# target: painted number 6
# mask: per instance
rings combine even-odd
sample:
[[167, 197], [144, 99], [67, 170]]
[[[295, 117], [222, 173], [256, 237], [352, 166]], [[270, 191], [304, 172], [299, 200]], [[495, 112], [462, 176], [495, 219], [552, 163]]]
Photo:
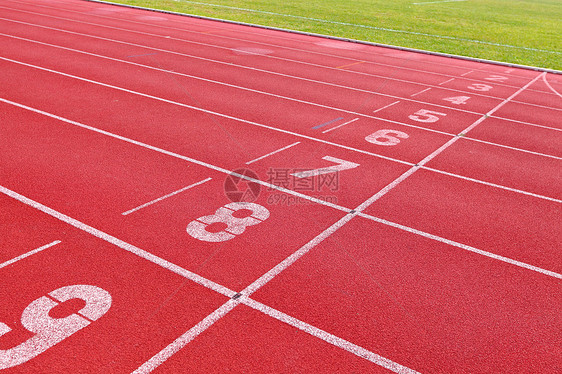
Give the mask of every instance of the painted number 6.
[[[197, 219], [189, 223], [186, 229], [187, 233], [198, 240], [210, 242], [221, 242], [230, 240], [241, 234], [245, 231], [246, 227], [256, 225], [267, 219], [270, 215], [269, 210], [259, 204], [244, 202], [232, 202], [218, 209], [214, 215], [204, 216]], [[222, 223], [228, 225], [223, 231], [217, 232], [209, 232], [206, 227], [214, 223]], [[251, 210], [251, 215], [244, 218], [239, 218], [234, 216], [235, 212], [241, 210]]]
[[[0, 351], [0, 370], [10, 368], [24, 363], [35, 357], [77, 332], [102, 316], [109, 310], [112, 300], [111, 295], [101, 288], [89, 285], [73, 285], [60, 288], [49, 293], [50, 297], [44, 296], [32, 302], [26, 307], [21, 316], [21, 322], [24, 328], [36, 334], [24, 342], [10, 349]], [[75, 314], [62, 318], [54, 318], [49, 316], [49, 312], [60, 303], [76, 298], [84, 300], [87, 304]], [[10, 332], [11, 328], [5, 324], [0, 322], [0, 337]]]
[[394, 146], [400, 143], [400, 139], [406, 139], [410, 136], [407, 133], [396, 130], [381, 129], [366, 137], [365, 136], [365, 140], [370, 143], [385, 146]]

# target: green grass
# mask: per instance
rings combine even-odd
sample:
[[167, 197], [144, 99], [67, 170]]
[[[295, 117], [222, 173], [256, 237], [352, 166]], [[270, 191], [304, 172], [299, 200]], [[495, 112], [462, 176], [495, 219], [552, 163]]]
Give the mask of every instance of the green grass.
[[[400, 46], [547, 68], [562, 70], [562, 0], [473, 0], [417, 5], [413, 3], [436, 0], [213, 0], [198, 0], [199, 4], [184, 0], [111, 0], [121, 3], [244, 22]], [[228, 6], [249, 9], [245, 10], [228, 8]], [[310, 20], [297, 17], [315, 18], [319, 20]], [[354, 25], [343, 25], [332, 22], [348, 23]], [[270, 12], [279, 14], [269, 14], [260, 12]]]

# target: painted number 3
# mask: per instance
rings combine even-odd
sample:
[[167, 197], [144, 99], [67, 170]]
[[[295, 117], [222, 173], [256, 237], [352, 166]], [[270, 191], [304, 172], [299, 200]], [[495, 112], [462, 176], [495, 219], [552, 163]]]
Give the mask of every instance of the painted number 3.
[[[25, 308], [21, 316], [21, 324], [34, 335], [24, 342], [12, 348], [5, 350], [0, 350], [0, 370], [10, 368], [27, 362], [87, 326], [93, 321], [97, 320], [109, 310], [112, 300], [111, 295], [106, 291], [98, 287], [89, 285], [74, 285], [63, 287], [53, 291], [48, 294], [33, 301]], [[86, 305], [79, 311], [63, 318], [56, 318], [49, 315], [52, 309], [61, 304], [72, 299], [82, 299]], [[0, 322], [0, 337], [13, 330], [4, 323]]]
[[[199, 240], [209, 242], [221, 242], [230, 240], [241, 234], [245, 231], [246, 227], [256, 225], [266, 220], [270, 215], [268, 209], [258, 204], [243, 202], [232, 202], [220, 208], [212, 215], [201, 217], [189, 223], [186, 230], [189, 235]], [[214, 224], [223, 224], [221, 225], [214, 225], [215, 229], [209, 226]]]

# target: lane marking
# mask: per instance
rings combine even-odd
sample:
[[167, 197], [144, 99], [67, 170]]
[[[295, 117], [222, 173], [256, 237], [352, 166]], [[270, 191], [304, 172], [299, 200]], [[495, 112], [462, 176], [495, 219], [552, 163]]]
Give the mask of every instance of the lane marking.
[[[37, 27], [96, 39], [158, 51], [177, 55], [234, 67], [244, 69], [300, 80], [352, 90], [360, 92], [372, 93], [383, 96], [413, 101], [414, 102], [419, 102], [411, 99], [342, 85], [301, 77], [276, 72], [212, 59], [197, 56], [154, 47], [107, 38], [55, 28], [26, 22], [8, 19], [0, 17], [0, 20]], [[165, 39], [207, 46], [219, 49], [231, 50], [230, 48], [192, 41], [184, 39], [167, 37], [160, 35], [96, 24], [91, 25], [102, 27], [144, 35], [152, 36]], [[441, 88], [437, 85], [430, 85], [382, 75], [377, 75], [349, 70], [343, 70], [349, 73], [406, 83], [428, 86], [435, 88]], [[332, 67], [269, 55], [264, 56], [266, 57], [325, 69], [343, 71]], [[480, 93], [469, 92], [474, 96], [491, 97], [500, 100], [504, 98], [478, 94]], [[456, 111], [478, 114], [483, 114], [457, 108], [450, 108]], [[449, 89], [456, 92], [470, 93], [462, 90]], [[449, 108], [448, 107], [437, 104], [425, 103], [440, 107]], [[91, 24], [87, 22], [82, 22], [85, 24]], [[512, 88], [519, 88], [517, 85]], [[53, 17], [57, 19], [62, 17]], [[77, 22], [71, 19], [70, 21]]]
[[241, 302], [245, 305], [261, 312], [277, 320], [294, 327], [306, 333], [322, 340], [337, 347], [389, 370], [395, 373], [402, 374], [419, 374], [418, 372], [390, 360], [377, 354], [367, 350], [350, 342], [288, 315], [280, 311], [247, 297], [242, 297]]
[[150, 56], [158, 54], [156, 51], [155, 53], [151, 53], [136, 55], [131, 55], [125, 57], [127, 58], [132, 58], [141, 57]]
[[63, 222], [90, 234], [96, 237], [153, 263], [171, 271], [181, 276], [230, 298], [236, 293], [225, 287], [203, 277], [179, 266], [150, 253], [124, 241], [75, 219], [68, 216], [20, 194], [5, 187], [0, 185], [0, 192], [20, 202], [36, 209]]
[[16, 257], [12, 259], [0, 264], [0, 269], [15, 263], [25, 258], [33, 255], [51, 247], [60, 243], [62, 242], [59, 240], [55, 240], [55, 241], [28, 252], [22, 255]]
[[[174, 157], [198, 164], [229, 175], [233, 175], [233, 172], [199, 161], [151, 146], [101, 130], [56, 116], [24, 105], [11, 102], [1, 98], [0, 101], [25, 109], [54, 118], [67, 123], [96, 132], [143, 147]], [[356, 214], [357, 211], [321, 200], [286, 189], [273, 185], [239, 174], [234, 174], [238, 177], [267, 186], [271, 188], [277, 189], [282, 191], [319, 204], [328, 206], [348, 213]], [[444, 174], [496, 187], [514, 192], [518, 192], [522, 193], [521, 191], [469, 178], [427, 167], [422, 168], [434, 171]], [[544, 199], [553, 201], [552, 198], [531, 194], [525, 192], [525, 194]], [[386, 221], [391, 226], [398, 227], [396, 224]], [[449, 240], [432, 235], [431, 238], [438, 238], [444, 240]], [[362, 213], [361, 215], [367, 218], [371, 217], [376, 218]], [[320, 240], [322, 233], [316, 238], [312, 240]], [[555, 201], [562, 204], [560, 199]], [[424, 236], [431, 235], [424, 232]], [[371, 199], [375, 198], [378, 195], [374, 195]], [[340, 227], [333, 227], [332, 230], [336, 229]], [[416, 233], [422, 233], [418, 230]], [[303, 247], [302, 250], [308, 250]], [[409, 173], [412, 173], [411, 168]]]
[[554, 93], [558, 96], [562, 98], [562, 94], [561, 94], [553, 88], [547, 80], [546, 77], [546, 73], [543, 77], [543, 80], [544, 82], [548, 87]]
[[[481, 115], [482, 113], [456, 108], [446, 106], [434, 103], [425, 102], [367, 90], [306, 78], [245, 66], [196, 56], [173, 51], [126, 42], [85, 34], [23, 22], [7, 19], [0, 17], [1, 20], [28, 25], [40, 28], [44, 28], [77, 35], [108, 41], [120, 44], [131, 45], [146, 49], [154, 50], [177, 55], [225, 65], [243, 69], [262, 72], [268, 74], [330, 86], [388, 97], [397, 98], [414, 102], [419, 103], [427, 104], [456, 111]], [[125, 63], [132, 63], [132, 62], [121, 60], [63, 47], [35, 41], [28, 39], [1, 33], [0, 34], [4, 36], [52, 46], [58, 48], [70, 50], [80, 53], [92, 55]], [[347, 72], [377, 77], [384, 79], [397, 81], [420, 85], [421, 83], [409, 81], [383, 76], [373, 75], [351, 71]], [[471, 95], [502, 100], [503, 98], [471, 92]], [[446, 88], [448, 90], [456, 92], [469, 93], [469, 92], [461, 90]], [[334, 68], [320, 65], [315, 66], [330, 69]], [[537, 106], [536, 104], [521, 102], [526, 105]], [[428, 85], [434, 88], [441, 88], [440, 86], [434, 85]], [[207, 79], [191, 76], [190, 77], [197, 79], [205, 80]], [[149, 66], [138, 64], [140, 66], [157, 69]], [[309, 64], [304, 62], [294, 61], [298, 63]], [[226, 83], [216, 82], [215, 83], [228, 85]], [[544, 93], [553, 94], [545, 90]], [[224, 47], [216, 47], [218, 48], [229, 49]], [[175, 39], [179, 41], [183, 41], [183, 39]], [[153, 35], [161, 38], [163, 36]], [[436, 131], [429, 129], [425, 129], [429, 131]], [[189, 76], [188, 75], [179, 73], [181, 75]], [[230, 85], [234, 87], [241, 88], [241, 87]], [[125, 31], [136, 32], [123, 29]], [[311, 104], [315, 106], [321, 104]], [[165, 71], [163, 68], [158, 70]], [[535, 124], [528, 123], [530, 126]], [[516, 85], [512, 87], [518, 88]], [[166, 71], [172, 73], [176, 72]], [[562, 109], [552, 108], [558, 110]]]
[[223, 317], [240, 303], [231, 299], [202, 320], [185, 333], [179, 337], [131, 373], [134, 374], [146, 374], [151, 372], [162, 364], [172, 356], [184, 347], [199, 335], [210, 327], [216, 322]]
[[390, 221], [367, 214], [359, 212], [358, 215], [364, 218], [402, 230], [414, 234], [462, 249], [471, 252], [496, 260], [513, 265], [558, 279], [562, 279], [562, 274], [561, 274], [532, 265], [519, 261], [476, 248], [451, 240], [435, 235]]
[[345, 65], [337, 67], [336, 68], [338, 69], [342, 69], [353, 66], [360, 64], [366, 63], [366, 61], [359, 61]]
[[422, 169], [457, 178], [488, 186], [512, 192], [546, 200], [561, 204], [562, 204], [562, 200], [521, 190], [519, 189], [508, 187], [485, 181], [449, 172], [441, 170], [426, 166], [421, 166]]
[[312, 127], [312, 129], [318, 129], [326, 126], [333, 123], [344, 119], [344, 117], [341, 117], [334, 119], [322, 124]]
[[[312, 198], [302, 194], [274, 185], [269, 184], [262, 181], [237, 174], [233, 174], [232, 172], [207, 163], [184, 156], [131, 139], [102, 130], [37, 109], [2, 98], [0, 98], [0, 102], [2, 102], [28, 110], [92, 131], [96, 132], [140, 146], [149, 149], [207, 167], [224, 173], [238, 176], [274, 189], [308, 199], [314, 199], [313, 201], [345, 211], [346, 209], [332, 203]], [[370, 152], [311, 137], [288, 131], [228, 116], [217, 114], [221, 116], [257, 126], [315, 141], [354, 151], [361, 153], [411, 166], [415, 164], [403, 161], [383, 156]], [[552, 200], [552, 198], [540, 195], [526, 194], [543, 199]], [[451, 173], [451, 175], [464, 179], [465, 177]], [[501, 186], [500, 188], [516, 191], [508, 187]], [[191, 107], [187, 105], [178, 103], [179, 106]], [[202, 109], [198, 109], [211, 114], [216, 114]], [[164, 99], [159, 99], [166, 102], [171, 102]], [[141, 94], [141, 95], [150, 97], [150, 95]]]
[[[231, 37], [226, 35], [213, 35], [221, 38], [258, 44], [291, 50], [326, 56], [344, 58], [346, 57], [328, 53], [313, 51], [309, 49], [301, 49], [258, 41]], [[117, 20], [121, 22], [125, 21], [131, 23], [148, 26], [198, 34], [205, 34], [210, 32], [199, 32], [192, 29], [181, 28], [165, 25], [142, 22], [135, 20], [127, 20], [96, 14], [95, 17], [113, 20]], [[386, 64], [374, 61], [368, 61], [367, 63], [391, 67], [442, 76], [454, 76], [433, 71], [433, 72], [417, 69], [410, 68], [403, 66], [396, 66], [396, 64]], [[431, 65], [438, 65], [450, 67], [450, 65], [442, 63], [438, 61], [420, 61]], [[91, 18], [92, 14], [81, 12], [75, 10], [66, 9], [64, 11], [85, 15]], [[294, 40], [288, 37], [283, 37], [279, 35], [268, 35], [268, 38], [275, 38], [285, 40]], [[47, 5], [39, 4], [33, 4], [34, 6], [59, 10], [61, 8], [54, 8]], [[393, 59], [409, 61], [409, 59], [396, 56], [384, 56]], [[254, 31], [250, 32], [238, 29], [238, 33], [255, 35]], [[220, 32], [224, 31], [224, 28], [207, 25], [207, 27], [211, 27]], [[474, 71], [480, 71], [488, 73], [493, 73], [493, 71], [475, 68]], [[371, 53], [367, 50], [365, 53], [375, 57], [379, 56], [375, 53]], [[5, 7], [8, 9], [15, 10], [20, 12], [23, 10]], [[516, 76], [514, 77], [527, 78], [522, 76]], [[146, 10], [151, 8], [142, 8]], [[42, 13], [33, 13], [37, 15]], [[24, 2], [17, 2], [28, 4]], [[349, 60], [356, 60], [347, 58]], [[307, 44], [313, 44], [309, 42]]]
[[[240, 174], [234, 172], [226, 169], [173, 152], [128, 138], [103, 130], [74, 121], [37, 109], [29, 107], [25, 105], [16, 103], [6, 99], [0, 98], [0, 102], [3, 102], [12, 105], [40, 114], [44, 115], [75, 126], [104, 135], [157, 152], [202, 166], [230, 176], [235, 176], [253, 182], [257, 183], [266, 187], [299, 197], [323, 205], [328, 206], [341, 211], [348, 212], [349, 209], [335, 204], [282, 187], [272, 184]], [[411, 165], [411, 163], [403, 162], [404, 164]], [[314, 137], [309, 139], [315, 140]], [[329, 144], [331, 142], [323, 142]]]
[[400, 101], [396, 101], [383, 107], [373, 111], [373, 113], [376, 113], [388, 108], [396, 104], [402, 102]]
[[452, 78], [448, 80], [438, 84], [440, 86], [453, 81], [454, 80], [456, 79], [454, 78]]
[[489, 42], [479, 40], [446, 36], [442, 35], [416, 32], [396, 29], [384, 28], [372, 26], [357, 24], [333, 21], [307, 17], [291, 15], [251, 9], [234, 7], [186, 0], [181, 0], [184, 2], [202, 5], [227, 8], [246, 11], [275, 15], [321, 22], [349, 26], [385, 31], [414, 35], [431, 37], [445, 39], [463, 41], [481, 44], [491, 45], [509, 48], [528, 50], [532, 51], [556, 54], [562, 54], [562, 52], [553, 51], [527, 47], [516, 46], [505, 44]]
[[[306, 101], [287, 97], [266, 92], [251, 89], [222, 82], [207, 79], [186, 74], [166, 70], [150, 66], [104, 56], [60, 46], [36, 41], [6, 34], [0, 33], [0, 35], [21, 40], [28, 41], [33, 43], [40, 44], [84, 54], [119, 62], [144, 67], [149, 69], [187, 77], [249, 91], [280, 98], [287, 100], [304, 103], [310, 105], [346, 112], [352, 114], [358, 115], [363, 117], [376, 119], [405, 126], [447, 135], [455, 136], [455, 134], [445, 132], [401, 122], [346, 110]], [[542, 125], [495, 116], [490, 117], [503, 120], [515, 122], [535, 127], [543, 128], [556, 131], [562, 131], [562, 129], [554, 128]], [[512, 102], [558, 110], [562, 110], [555, 108], [535, 104], [531, 104], [512, 100]], [[420, 101], [409, 100], [413, 102], [424, 103]], [[456, 110], [455, 108], [447, 107], [443, 107], [449, 109]], [[383, 96], [389, 95], [374, 93]], [[500, 147], [503, 145], [494, 143]], [[491, 98], [500, 99], [495, 97], [489, 96]], [[521, 149], [522, 153], [527, 151]], [[554, 95], [553, 92], [548, 94]], [[40, 69], [41, 67], [36, 67]], [[353, 88], [348, 88], [353, 90]]]
[[253, 163], [258, 161], [275, 154], [283, 151], [299, 144], [300, 144], [300, 142], [296, 142], [294, 143], [289, 145], [272, 152], [262, 156], [250, 161], [246, 162], [246, 165], [249, 165]]
[[356, 121], [360, 119], [361, 118], [356, 118], [342, 124], [338, 125], [334, 127], [323, 131], [322, 133], [327, 133], [336, 129], [340, 128]]
[[203, 180], [192, 184], [188, 186], [158, 198], [134, 208], [122, 213], [120, 213], [124, 216], [128, 215], [139, 210], [149, 206], [161, 201], [178, 194], [192, 188], [207, 182], [211, 180], [213, 178], [207, 178]]
[[470, 70], [470, 71], [464, 73], [459, 76], [463, 77], [473, 72], [474, 72], [474, 70]]
[[457, 2], [468, 1], [466, 0], [441, 0], [439, 1], [423, 2], [413, 3], [411, 4], [418, 5], [433, 4], [444, 3], [453, 2]]
[[432, 89], [431, 87], [429, 88], [427, 88], [419, 92], [415, 93], [411, 95], [410, 96], [410, 97], [414, 97], [423, 93]]

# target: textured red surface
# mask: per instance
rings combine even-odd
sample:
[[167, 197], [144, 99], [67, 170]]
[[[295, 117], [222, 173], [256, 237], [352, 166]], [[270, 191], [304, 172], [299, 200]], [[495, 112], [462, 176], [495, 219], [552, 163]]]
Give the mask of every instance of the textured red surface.
[[[562, 371], [561, 206], [561, 79], [558, 75], [276, 31], [82, 1], [7, 1], [0, 4], [0, 337], [0, 371], [19, 373], [128, 373], [132, 372], [193, 373], [558, 373]], [[3, 370], [14, 348], [36, 335], [27, 328], [24, 310], [50, 292], [70, 285], [92, 285], [111, 294], [111, 307], [97, 320], [38, 354], [39, 345], [25, 351], [33, 356], [17, 366]], [[261, 180], [259, 196], [246, 196], [254, 205], [231, 205], [232, 189], [255, 192], [256, 182], [229, 176], [230, 171], [248, 169]], [[77, 316], [84, 302], [76, 299], [54, 309], [50, 317]], [[291, 174], [318, 169], [324, 173], [304, 180]], [[228, 233], [229, 241], [201, 241], [201, 225], [206, 238]]]

